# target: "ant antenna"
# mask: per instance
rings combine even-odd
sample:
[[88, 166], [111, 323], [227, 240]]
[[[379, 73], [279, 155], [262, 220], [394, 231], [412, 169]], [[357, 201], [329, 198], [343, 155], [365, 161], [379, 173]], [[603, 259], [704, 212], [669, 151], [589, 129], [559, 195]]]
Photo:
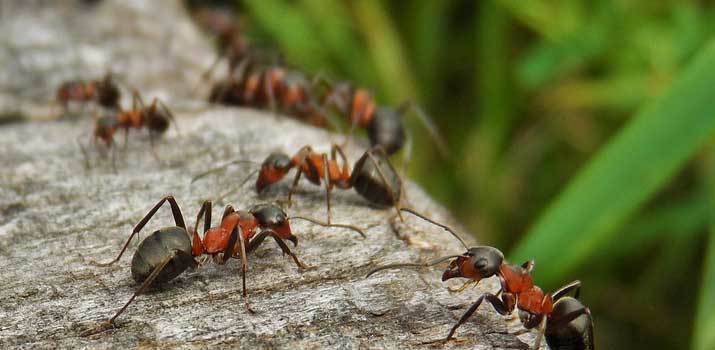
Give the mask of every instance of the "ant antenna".
[[461, 257], [463, 255], [449, 255], [432, 260], [427, 262], [421, 263], [401, 263], [391, 264], [379, 267], [370, 271], [365, 277], [368, 278], [375, 273], [384, 270], [396, 268], [413, 267], [418, 267], [416, 268], [433, 266], [453, 258]]
[[254, 161], [238, 159], [239, 160], [234, 160], [226, 163], [217, 167], [208, 170], [193, 177], [191, 181], [192, 185], [196, 181], [208, 175], [218, 172], [223, 171], [231, 165], [244, 163], [256, 165], [260, 165], [260, 163]]
[[454, 231], [449, 227], [445, 225], [428, 218], [425, 216], [409, 208], [400, 208], [401, 211], [405, 211], [414, 215], [426, 221], [442, 228], [450, 233], [456, 238], [457, 238], [462, 245], [463, 245], [468, 251], [469, 247], [463, 239]]
[[444, 159], [449, 159], [449, 149], [444, 138], [434, 122], [425, 111], [422, 107], [413, 102], [406, 101], [398, 107], [398, 113], [402, 114], [406, 113], [408, 109], [412, 110], [426, 130], [427, 130], [429, 135], [436, 147], [440, 156]]
[[256, 169], [251, 172], [240, 182], [238, 186], [234, 187], [223, 193], [218, 196], [216, 200], [220, 201], [222, 200], [232, 192], [241, 188], [244, 184], [248, 182], [249, 179], [260, 171], [260, 169]]
[[320, 221], [316, 219], [306, 217], [298, 216], [292, 216], [287, 219], [289, 220], [296, 219], [300, 219], [308, 221], [321, 226], [328, 227], [336, 227], [349, 229], [354, 231], [360, 234], [364, 238], [366, 238], [366, 235], [363, 230], [355, 226], [346, 224], [342, 224], [328, 223]]

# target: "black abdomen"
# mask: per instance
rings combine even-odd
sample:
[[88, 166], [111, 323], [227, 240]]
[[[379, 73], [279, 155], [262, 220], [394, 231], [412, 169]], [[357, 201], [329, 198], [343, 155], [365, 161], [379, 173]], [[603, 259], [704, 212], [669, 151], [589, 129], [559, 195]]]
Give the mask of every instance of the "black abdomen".
[[183, 254], [175, 255], [158, 276], [155, 282], [159, 283], [168, 281], [174, 278], [180, 274], [193, 264], [193, 259], [191, 253], [191, 244], [186, 230], [180, 227], [174, 226], [163, 228], [154, 232], [141, 242], [134, 255], [132, 261], [131, 269], [132, 275], [135, 281], [140, 282], [144, 281], [151, 273], [154, 269], [162, 263], [166, 257], [170, 256], [176, 252], [183, 252]]

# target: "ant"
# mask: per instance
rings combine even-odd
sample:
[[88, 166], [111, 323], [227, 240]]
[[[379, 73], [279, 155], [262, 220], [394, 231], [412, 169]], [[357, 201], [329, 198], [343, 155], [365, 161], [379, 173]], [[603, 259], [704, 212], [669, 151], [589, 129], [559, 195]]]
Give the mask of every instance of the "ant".
[[275, 112], [279, 111], [315, 126], [324, 127], [327, 123], [327, 117], [312, 94], [314, 84], [301, 72], [294, 69], [289, 69], [279, 65], [261, 66], [249, 61], [238, 76], [232, 75], [230, 79], [216, 83], [212, 89], [209, 98], [210, 102], [259, 108], [269, 108]]
[[349, 82], [342, 82], [335, 84], [323, 77], [316, 77], [317, 81], [321, 82], [329, 88], [322, 100], [322, 105], [333, 107], [339, 114], [347, 117], [351, 125], [350, 136], [356, 127], [366, 129], [371, 145], [379, 145], [383, 147], [388, 155], [392, 155], [402, 149], [407, 140], [409, 146], [409, 139], [407, 139], [402, 117], [410, 110], [414, 112], [425, 127], [435, 143], [440, 154], [446, 157], [448, 153], [446, 144], [432, 121], [420, 107], [412, 102], [406, 101], [396, 108], [384, 106], [378, 106], [372, 93], [366, 89], [353, 87]]
[[[230, 204], [225, 207], [219, 226], [211, 227], [212, 201], [204, 201], [197, 215], [196, 223], [192, 230], [188, 230], [181, 210], [173, 196], [166, 196], [159, 201], [136, 225], [117, 257], [106, 263], [93, 263], [99, 266], [109, 266], [118, 262], [132, 240], [166, 202], [170, 205], [175, 225], [158, 229], [144, 239], [139, 245], [132, 259], [131, 272], [133, 279], [141, 285], [124, 306], [107, 321], [95, 328], [87, 331], [84, 335], [96, 334], [113, 326], [115, 319], [124, 312], [137, 296], [146, 291], [152, 283], [165, 283], [175, 278], [189, 268], [195, 268], [201, 264], [195, 258], [206, 255], [212, 257], [214, 262], [223, 265], [231, 258], [241, 259], [241, 266], [244, 306], [248, 312], [255, 313], [249, 306], [246, 287], [247, 255], [255, 250], [269, 237], [273, 238], [284, 254], [289, 255], [301, 271], [308, 268], [291, 250], [285, 242], [287, 240], [297, 247], [298, 239], [291, 231], [290, 220], [301, 219], [326, 227], [338, 227], [353, 230], [364, 236], [364, 232], [355, 226], [340, 224], [327, 224], [311, 218], [296, 216], [289, 217], [280, 207], [272, 204], [261, 204], [253, 206], [246, 210], [235, 210]], [[198, 225], [203, 216], [204, 223], [203, 240], [198, 233]]]
[[[477, 309], [483, 301], [489, 302], [500, 315], [508, 315], [518, 308], [521, 321], [526, 329], [539, 328], [540, 332], [535, 344], [535, 349], [539, 349], [542, 336], [545, 336], [548, 345], [553, 349], [577, 349], [594, 350], [593, 325], [590, 311], [578, 299], [581, 285], [581, 281], [573, 281], [551, 294], [545, 294], [538, 286], [534, 285], [531, 273], [534, 267], [534, 261], [530, 260], [519, 266], [506, 263], [502, 252], [495, 248], [487, 246], [468, 247], [464, 241], [448, 226], [436, 222], [408, 208], [400, 209], [410, 213], [449, 232], [460, 241], [467, 251], [460, 255], [452, 255], [436, 259], [426, 263], [406, 263], [381, 266], [369, 272], [367, 277], [382, 270], [405, 267], [423, 267], [432, 266], [454, 258], [442, 275], [442, 281], [457, 277], [470, 279], [464, 286], [477, 283], [482, 279], [498, 275], [502, 287], [496, 294], [486, 293], [479, 297], [451, 329], [446, 338], [439, 341], [444, 342], [451, 340], [455, 332]], [[574, 297], [567, 296], [573, 291]]]
[[[167, 106], [159, 98], [154, 98], [151, 104], [147, 108], [138, 92], [134, 91], [133, 96], [132, 109], [127, 111], [120, 110], [119, 113], [102, 116], [96, 119], [93, 135], [93, 141], [102, 140], [105, 144], [107, 148], [112, 148], [114, 141], [114, 135], [117, 130], [124, 129], [124, 147], [126, 147], [128, 140], [128, 133], [130, 128], [138, 129], [147, 128], [150, 134], [150, 141], [153, 149], [155, 135], [160, 135], [166, 132], [170, 123], [176, 124], [173, 114]], [[87, 153], [80, 142], [80, 146], [84, 154], [86, 159], [88, 159]], [[112, 154], [112, 164], [116, 169], [114, 151]], [[153, 154], [158, 158], [155, 152]]]
[[[398, 174], [390, 163], [384, 150], [379, 145], [366, 151], [354, 165], [351, 173], [346, 156], [340, 145], [332, 145], [329, 159], [327, 153], [316, 153], [311, 147], [306, 145], [291, 157], [281, 152], [273, 152], [262, 162], [255, 185], [256, 190], [259, 194], [269, 186], [282, 180], [291, 169], [297, 169], [287, 200], [290, 206], [292, 195], [296, 188], [302, 174], [313, 184], [320, 185], [322, 180], [326, 188], [327, 222], [331, 223], [331, 209], [330, 194], [333, 188], [346, 189], [354, 188], [360, 195], [371, 203], [382, 206], [394, 205], [400, 218], [401, 214], [398, 209], [402, 191], [402, 182]], [[251, 161], [236, 160], [195, 176], [192, 182], [211, 173], [221, 170], [231, 164]], [[337, 158], [338, 154], [342, 163]], [[223, 195], [229, 194], [232, 190]], [[245, 179], [250, 178], [251, 174]]]
[[70, 102], [78, 102], [83, 103], [91, 101], [95, 101], [101, 106], [113, 109], [120, 109], [119, 103], [121, 96], [120, 90], [114, 82], [111, 73], [107, 73], [102, 80], [85, 81], [77, 80], [63, 82], [58, 88], [56, 94], [57, 101], [62, 105], [64, 110], [66, 111]]
[[213, 71], [223, 58], [226, 58], [228, 65], [228, 72], [230, 76], [233, 73], [249, 53], [250, 49], [248, 42], [243, 34], [241, 26], [238, 20], [229, 14], [227, 10], [213, 9], [204, 7], [196, 11], [195, 18], [199, 25], [207, 29], [213, 34], [216, 35], [219, 54], [208, 70], [203, 75], [204, 80], [208, 79]]

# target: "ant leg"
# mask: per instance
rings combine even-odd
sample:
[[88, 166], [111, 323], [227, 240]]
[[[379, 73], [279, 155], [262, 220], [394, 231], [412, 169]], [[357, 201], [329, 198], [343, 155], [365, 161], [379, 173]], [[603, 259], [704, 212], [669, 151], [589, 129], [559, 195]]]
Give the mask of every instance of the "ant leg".
[[329, 173], [329, 169], [327, 155], [323, 152], [322, 156], [324, 176], [324, 179], [326, 191], [327, 215], [327, 221], [329, 225], [331, 222], [331, 205], [330, 196], [332, 188], [332, 184], [330, 181], [331, 177]]
[[224, 210], [224, 212], [222, 216], [222, 220], [223, 220], [229, 215], [235, 212], [235, 210], [232, 205], [227, 205]]
[[116, 312], [114, 316], [107, 321], [95, 328], [82, 333], [82, 336], [87, 336], [101, 332], [112, 327], [116, 318], [121, 315], [134, 300], [139, 295], [143, 293], [154, 281], [162, 271], [175, 257], [181, 253], [180, 251], [174, 250], [171, 255], [167, 256], [152, 272], [141, 285], [137, 291], [132, 296], [119, 311]]
[[219, 55], [218, 54], [216, 58], [210, 66], [201, 76], [201, 81], [199, 82], [205, 82], [203, 81], [209, 80], [213, 72], [220, 62], [225, 56], [225, 52], [224, 54]]
[[80, 140], [80, 139], [82, 135], [78, 135], [76, 139], [76, 142], [80, 148], [81, 152], [83, 155], [85, 166], [85, 170], [89, 170], [91, 166], [90, 165], [89, 155], [86, 149], [82, 144]]
[[289, 218], [289, 220], [296, 219], [300, 219], [305, 220], [318, 225], [325, 227], [333, 227], [344, 228], [352, 230], [360, 234], [364, 238], [366, 238], [366, 235], [363, 230], [355, 226], [346, 224], [341, 224], [327, 223], [311, 218], [299, 216], [293, 216]]
[[129, 128], [124, 128], [124, 143], [122, 148], [124, 153], [125, 152], [126, 152], [128, 144], [128, 138]]
[[115, 175], [117, 173], [116, 160], [117, 145], [112, 141], [112, 142], [108, 144], [111, 146], [111, 161], [113, 172]]
[[279, 115], [276, 102], [276, 97], [274, 93], [274, 89], [272, 80], [271, 80], [269, 75], [264, 73], [265, 74], [264, 78], [265, 90], [266, 95], [268, 98], [269, 107], [272, 112], [277, 119], [281, 115]]
[[157, 138], [159, 134], [153, 131], [149, 130], [149, 136], [150, 148], [152, 155], [156, 161], [160, 163], [161, 165], [162, 159], [157, 151], [156, 144], [156, 138]]
[[406, 140], [403, 154], [402, 161], [401, 171], [404, 177], [408, 172], [408, 167], [411, 161], [413, 147], [413, 143], [412, 138], [409, 132], [408, 131], [406, 138]]
[[475, 280], [468, 280], [468, 281], [464, 283], [461, 287], [455, 288], [457, 289], [448, 287], [448, 290], [451, 292], [456, 293], [460, 293], [467, 289], [467, 288], [471, 286], [476, 285], [477, 282], [473, 281]]
[[152, 104], [152, 106], [157, 103], [167, 115], [174, 126], [178, 135], [180, 135], [180, 131], [178, 125], [174, 116], [172, 112], [166, 105], [163, 101], [157, 98], [155, 98]]
[[273, 237], [275, 241], [282, 251], [285, 254], [289, 255], [293, 260], [298, 267], [298, 268], [302, 270], [309, 269], [310, 267], [301, 262], [298, 258], [290, 249], [284, 241], [275, 231], [268, 229], [262, 231], [253, 238], [249, 244], [247, 251], [251, 252], [257, 248], [264, 240], [267, 236]]
[[499, 298], [493, 294], [484, 294], [479, 297], [475, 303], [463, 314], [458, 323], [453, 326], [448, 335], [444, 340], [445, 341], [451, 340], [458, 327], [468, 320], [477, 309], [480, 305], [485, 299], [492, 304], [497, 312], [503, 315], [509, 314], [509, 311]]
[[553, 300], [557, 300], [561, 298], [567, 294], [572, 291], [574, 292], [574, 298], [579, 299], [581, 284], [580, 280], [576, 280], [562, 287], [556, 291], [552, 294]]
[[146, 108], [143, 100], [137, 89], [132, 89], [132, 108], [133, 110], [137, 110], [139, 106], [139, 108], [144, 109]]
[[[248, 264], [247, 261], [245, 239], [239, 225], [236, 225], [232, 230], [230, 238], [222, 257], [221, 264], [225, 263], [229, 259], [234, 256], [233, 250], [238, 242], [239, 244], [242, 274], [242, 286], [243, 290], [242, 293], [244, 300], [244, 306], [249, 313], [256, 313], [250, 307], [246, 286], [246, 277]], [[232, 206], [228, 205], [224, 211], [224, 215], [228, 215], [234, 211]]]
[[536, 339], [534, 343], [534, 350], [539, 350], [541, 346], [542, 338], [543, 340], [547, 320], [546, 317], [542, 316], [539, 323], [538, 331]]
[[[404, 222], [404, 219], [401, 213], [400, 198], [395, 199], [394, 191], [392, 187], [388, 182], [380, 166], [380, 164], [375, 158], [369, 150], [367, 154], [377, 171], [384, 185], [389, 189], [390, 193], [391, 201], [401, 221]], [[402, 181], [400, 178], [400, 185], [402, 188]], [[380, 150], [383, 148], [377, 148]], [[405, 192], [401, 190], [400, 192]]]
[[199, 235], [198, 234], [198, 228], [202, 215], [204, 216], [204, 224], [203, 237], [210, 228], [211, 224], [212, 210], [212, 203], [210, 200], [206, 200], [202, 205], [197, 215], [196, 222], [192, 233], [192, 253], [194, 256], [198, 256], [202, 254], [204, 250], [203, 244]]
[[301, 166], [298, 166], [296, 172], [296, 176], [295, 176], [290, 190], [287, 197], [288, 206], [289, 208], [292, 204], [292, 200], [291, 200], [293, 192], [297, 187], [297, 185], [300, 179], [301, 175], [303, 171]]
[[117, 257], [111, 261], [106, 263], [94, 263], [98, 266], [107, 266], [111, 265], [119, 260], [127, 248], [131, 240], [137, 233], [143, 229], [143, 228], [165, 202], [169, 202], [172, 212], [172, 213], [176, 226], [180, 227], [186, 230], [185, 222], [181, 210], [173, 196], [166, 196], [159, 201], [137, 224], [134, 228], [129, 238], [124, 245]]
[[412, 110], [422, 124], [428, 132], [433, 142], [437, 147], [438, 152], [442, 158], [447, 159], [449, 158], [449, 150], [444, 138], [439, 131], [434, 122], [420, 106], [410, 101], [407, 101], [397, 108], [397, 114], [404, 114], [408, 109]]

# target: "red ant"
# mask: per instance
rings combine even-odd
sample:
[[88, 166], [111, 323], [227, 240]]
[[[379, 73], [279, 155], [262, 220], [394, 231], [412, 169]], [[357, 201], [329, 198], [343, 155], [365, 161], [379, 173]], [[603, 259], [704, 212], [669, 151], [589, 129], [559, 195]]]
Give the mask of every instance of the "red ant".
[[446, 145], [433, 122], [419, 106], [408, 101], [403, 103], [396, 109], [384, 106], [378, 106], [371, 92], [363, 88], [354, 88], [350, 83], [344, 82], [335, 84], [321, 77], [315, 78], [329, 87], [321, 102], [325, 106], [331, 106], [336, 109], [339, 114], [347, 117], [351, 124], [350, 135], [358, 127], [366, 130], [372, 146], [381, 145], [388, 155], [393, 155], [405, 146], [406, 138], [402, 117], [406, 113], [411, 110], [416, 114], [429, 133], [436, 145], [439, 152], [444, 156], [448, 154]]
[[279, 65], [261, 66], [254, 63], [248, 63], [240, 75], [215, 84], [209, 97], [210, 102], [259, 108], [269, 108], [275, 112], [279, 111], [315, 126], [324, 127], [327, 121], [326, 115], [313, 96], [312, 91], [313, 83], [302, 73], [293, 69], [288, 69]]
[[[124, 146], [126, 147], [128, 139], [128, 133], [130, 128], [136, 129], [147, 128], [150, 134], [150, 140], [153, 149], [154, 136], [162, 134], [168, 129], [170, 123], [176, 124], [174, 116], [167, 106], [159, 98], [154, 98], [151, 104], [147, 107], [144, 103], [140, 95], [135, 91], [133, 95], [132, 109], [127, 111], [120, 110], [118, 113], [107, 115], [97, 118], [93, 135], [93, 141], [100, 139], [105, 143], [106, 147], [111, 148], [114, 143], [114, 135], [117, 130], [124, 129]], [[89, 159], [84, 147], [79, 143], [86, 159]], [[115, 167], [114, 153], [112, 163]]]
[[[304, 146], [292, 157], [280, 152], [273, 152], [262, 162], [255, 185], [256, 190], [259, 194], [267, 187], [282, 180], [291, 169], [297, 169], [292, 186], [288, 194], [287, 201], [290, 206], [292, 195], [296, 188], [302, 174], [313, 184], [319, 185], [323, 182], [326, 189], [327, 217], [330, 224], [331, 216], [330, 194], [333, 188], [346, 189], [354, 188], [357, 192], [371, 203], [383, 206], [394, 205], [397, 210], [402, 192], [402, 181], [397, 173], [390, 163], [383, 149], [378, 146], [366, 151], [360, 159], [355, 163], [351, 172], [344, 152], [340, 146], [334, 144], [331, 148], [330, 159], [326, 153], [317, 153], [309, 146]], [[222, 169], [231, 164], [251, 161], [235, 160], [224, 165], [195, 176], [192, 182], [204, 176]], [[342, 164], [337, 158], [339, 154]]]
[[[314, 219], [298, 216], [289, 217], [280, 207], [270, 204], [255, 205], [247, 210], [236, 211], [231, 205], [226, 206], [219, 226], [211, 227], [212, 201], [205, 201], [199, 210], [193, 230], [188, 230], [181, 210], [173, 196], [168, 196], [161, 199], [137, 224], [117, 257], [108, 263], [93, 263], [99, 266], [108, 266], [118, 262], [134, 236], [138, 234], [161, 207], [168, 202], [172, 212], [175, 225], [156, 230], [141, 242], [132, 258], [131, 271], [133, 279], [141, 285], [124, 306], [107, 321], [83, 334], [88, 335], [98, 333], [112, 326], [116, 318], [122, 314], [137, 296], [143, 293], [153, 283], [164, 283], [173, 279], [189, 268], [196, 268], [199, 264], [196, 258], [204, 255], [211, 256], [216, 263], [223, 265], [231, 258], [241, 259], [241, 266], [244, 304], [248, 312], [254, 312], [249, 305], [246, 287], [247, 255], [257, 249], [267, 237], [273, 238], [284, 254], [289, 255], [301, 271], [308, 268], [291, 250], [285, 242], [286, 239], [296, 246], [298, 241], [290, 226], [290, 220], [301, 219], [323, 226], [345, 228], [356, 231], [364, 236], [364, 232], [359, 228], [349, 225], [324, 223]], [[198, 233], [198, 228], [202, 215], [204, 221], [203, 240]]]
[[[535, 349], [539, 349], [542, 336], [544, 336], [551, 349], [577, 349], [594, 350], [593, 325], [590, 311], [578, 299], [581, 285], [580, 281], [571, 282], [551, 294], [545, 294], [538, 286], [534, 285], [531, 273], [535, 263], [532, 259], [520, 266], [505, 263], [503, 253], [495, 248], [487, 246], [468, 247], [462, 239], [448, 226], [438, 223], [410, 209], [404, 208], [402, 210], [413, 214], [428, 222], [445, 229], [460, 241], [468, 251], [460, 255], [445, 256], [426, 263], [407, 263], [382, 266], [369, 272], [367, 277], [381, 270], [405, 267], [422, 267], [431, 266], [454, 258], [442, 275], [442, 281], [457, 277], [471, 279], [465, 286], [471, 283], [477, 283], [481, 280], [493, 276], [498, 276], [502, 286], [496, 294], [486, 293], [479, 297], [452, 328], [443, 342], [451, 340], [455, 332], [477, 309], [483, 301], [489, 302], [500, 315], [508, 315], [518, 308], [521, 321], [526, 329], [539, 328], [540, 332], [535, 344]], [[570, 292], [574, 292], [574, 297], [567, 296]]]
[[219, 54], [208, 70], [203, 75], [204, 79], [208, 79], [211, 73], [222, 59], [226, 58], [228, 65], [228, 71], [229, 75], [233, 74], [242, 61], [246, 58], [250, 50], [249, 45], [242, 32], [241, 26], [237, 19], [230, 15], [226, 10], [202, 8], [195, 12], [195, 18], [199, 24], [217, 36], [217, 41]]
[[83, 103], [91, 101], [95, 101], [101, 106], [114, 109], [119, 109], [119, 103], [121, 95], [120, 90], [113, 81], [111, 73], [107, 73], [102, 80], [85, 81], [77, 80], [64, 82], [58, 88], [56, 94], [57, 102], [61, 104], [66, 111], [69, 103], [73, 101]]

